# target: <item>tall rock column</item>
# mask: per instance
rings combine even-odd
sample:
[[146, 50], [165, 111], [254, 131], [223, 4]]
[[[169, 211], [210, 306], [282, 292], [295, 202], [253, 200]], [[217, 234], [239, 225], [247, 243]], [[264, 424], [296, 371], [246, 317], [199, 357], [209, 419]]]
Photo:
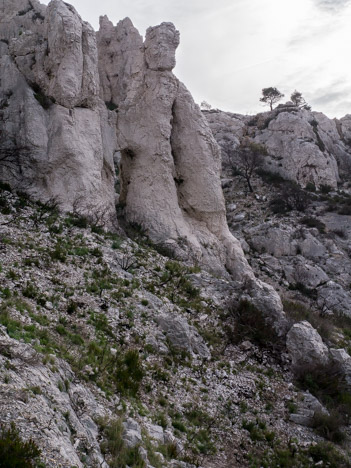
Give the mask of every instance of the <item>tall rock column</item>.
[[99, 97], [98, 60], [95, 31], [83, 21], [73, 7], [60, 0], [52, 0], [47, 8], [35, 1], [17, 0], [13, 3], [7, 2], [0, 3], [0, 156], [0, 175], [1, 179], [41, 200], [55, 199], [64, 210], [75, 210], [107, 224], [113, 224], [115, 219], [113, 153], [116, 148], [116, 136], [110, 129], [114, 127], [114, 117], [109, 115], [105, 105]]
[[280, 298], [272, 288], [256, 279], [244, 255], [239, 242], [230, 234], [226, 220], [225, 204], [220, 181], [220, 150], [205, 119], [186, 88], [172, 73], [175, 63], [175, 52], [179, 42], [179, 34], [171, 22], [147, 29], [145, 43], [128, 18], [120, 22], [116, 27], [105, 17], [100, 19], [100, 30], [98, 34], [99, 66], [102, 98], [116, 107], [117, 114], [116, 129], [117, 139], [122, 156], [120, 166], [121, 188], [120, 203], [123, 207], [127, 222], [140, 224], [154, 242], [171, 250], [178, 258], [191, 259], [218, 273], [232, 278], [242, 284], [253, 302], [270, 317], [280, 331], [284, 329], [285, 319]]

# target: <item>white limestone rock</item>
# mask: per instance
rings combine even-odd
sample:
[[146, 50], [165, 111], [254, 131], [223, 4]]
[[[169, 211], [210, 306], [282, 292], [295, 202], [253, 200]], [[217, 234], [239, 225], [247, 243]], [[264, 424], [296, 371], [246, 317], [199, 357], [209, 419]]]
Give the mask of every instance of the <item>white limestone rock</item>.
[[339, 367], [344, 376], [344, 380], [349, 391], [351, 391], [351, 356], [344, 350], [346, 349], [330, 349], [330, 353], [332, 361]]
[[[1, 47], [0, 66], [0, 153], [8, 155], [0, 165], [0, 178], [16, 188], [22, 190], [43, 201], [56, 200], [62, 209], [89, 215], [96, 221], [110, 225], [115, 222], [113, 156], [117, 145], [115, 133], [110, 130], [114, 127], [114, 116], [110, 116], [98, 96], [100, 87], [97, 63], [97, 50], [95, 34], [91, 27], [82, 21], [74, 8], [59, 0], [54, 0], [46, 7], [34, 2], [17, 2], [10, 7], [8, 3], [0, 5], [0, 12], [5, 12], [4, 16], [0, 16], [0, 38], [5, 38], [9, 47]], [[23, 29], [18, 36], [18, 24]]]
[[302, 394], [303, 398], [302, 400], [298, 402], [297, 409], [296, 413], [291, 413], [289, 419], [291, 421], [297, 424], [309, 427], [313, 426], [314, 416], [317, 414], [323, 414], [327, 415], [329, 414], [325, 407], [319, 402], [320, 401], [308, 392]]
[[141, 443], [142, 441], [141, 428], [137, 421], [131, 418], [128, 418], [123, 424], [124, 429], [123, 434], [123, 439], [125, 443], [128, 447], [132, 448]]
[[[238, 281], [251, 285], [251, 295], [256, 297], [262, 290], [261, 285], [256, 284], [253, 273], [245, 257], [239, 241], [232, 236], [227, 226], [225, 204], [220, 181], [221, 157], [219, 148], [203, 115], [186, 88], [172, 73], [175, 62], [175, 51], [179, 41], [179, 34], [171, 23], [166, 23], [147, 29], [145, 43], [128, 18], [120, 21], [115, 28], [106, 16], [100, 19], [100, 30], [98, 34], [99, 68], [102, 86], [101, 93], [104, 100], [113, 104], [117, 110], [116, 131], [119, 148], [121, 152], [120, 173], [121, 188], [119, 202], [127, 222], [140, 225], [154, 242], [168, 249], [180, 259], [193, 260], [219, 274], [229, 277], [228, 272]], [[265, 294], [277, 308], [276, 315], [284, 315], [279, 297], [272, 289], [266, 288]]]
[[334, 281], [329, 281], [318, 290], [318, 297], [317, 302], [321, 309], [325, 312], [331, 312], [335, 314], [342, 314], [351, 317], [351, 294], [346, 290], [339, 284]]
[[226, 150], [227, 145], [235, 148], [244, 137], [263, 145], [267, 150], [268, 154], [264, 159], [264, 170], [277, 173], [286, 178], [297, 182], [304, 187], [308, 183], [314, 183], [317, 187], [323, 184], [335, 187], [340, 179], [340, 173], [344, 173], [351, 165], [351, 148], [349, 144], [350, 120], [347, 116], [339, 121], [330, 119], [323, 114], [302, 109], [298, 110], [293, 106], [284, 105], [271, 112], [262, 113], [252, 117], [215, 111], [204, 112], [218, 143], [222, 146], [225, 163], [228, 157]]
[[250, 229], [248, 242], [252, 247], [255, 250], [261, 253], [267, 253], [278, 258], [285, 256], [294, 256], [297, 252], [297, 243], [294, 237], [294, 230], [289, 227], [275, 227], [268, 223], [266, 225], [258, 227], [254, 229]]
[[298, 369], [303, 369], [305, 366], [308, 367], [322, 366], [328, 364], [328, 349], [327, 347], [318, 333], [309, 322], [305, 321], [294, 324], [287, 334], [287, 342], [286, 340], [287, 349], [291, 358], [293, 368]]
[[299, 283], [303, 284], [307, 288], [313, 289], [323, 284], [326, 284], [329, 280], [328, 276], [321, 268], [316, 265], [310, 265], [305, 262], [300, 256], [296, 260], [284, 265], [283, 270], [284, 271], [286, 280], [292, 285]]
[[165, 334], [172, 345], [175, 349], [197, 354], [204, 359], [210, 359], [211, 354], [207, 346], [202, 338], [198, 333], [194, 327], [190, 326], [185, 318], [172, 316], [168, 314], [163, 314], [156, 318], [158, 324]]

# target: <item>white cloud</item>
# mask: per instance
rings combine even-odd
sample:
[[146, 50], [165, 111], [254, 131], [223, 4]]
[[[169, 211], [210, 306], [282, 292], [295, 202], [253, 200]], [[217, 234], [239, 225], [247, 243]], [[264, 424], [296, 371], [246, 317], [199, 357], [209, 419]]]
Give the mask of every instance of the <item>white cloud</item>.
[[[143, 35], [147, 27], [165, 21], [173, 21], [181, 34], [181, 43], [177, 53], [177, 66], [174, 73], [189, 87], [197, 102], [205, 100], [217, 107], [235, 112], [257, 112], [263, 109], [259, 99], [263, 87], [277, 86], [288, 98], [295, 88], [302, 92], [312, 105], [332, 117], [351, 113], [350, 102], [351, 98], [350, 87], [345, 86], [337, 93], [346, 93], [343, 100], [341, 94], [333, 95], [334, 83], [340, 81], [351, 83], [351, 69], [349, 57], [349, 45], [351, 41], [351, 0], [296, 0], [282, 4], [281, 0], [222, 0], [216, 2], [212, 0], [135, 0], [101, 0], [97, 3], [89, 0], [71, 0], [83, 18], [98, 28], [98, 15], [107, 14], [114, 23], [128, 15]], [[320, 97], [329, 95], [329, 100]]]
[[336, 12], [348, 6], [351, 2], [351, 0], [314, 0], [317, 7], [330, 12]]

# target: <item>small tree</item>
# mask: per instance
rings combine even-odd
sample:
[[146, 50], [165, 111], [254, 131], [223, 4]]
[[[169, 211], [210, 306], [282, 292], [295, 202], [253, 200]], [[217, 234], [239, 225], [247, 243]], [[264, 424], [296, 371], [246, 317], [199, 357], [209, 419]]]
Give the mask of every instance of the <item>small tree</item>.
[[259, 101], [270, 105], [270, 110], [273, 110], [273, 104], [274, 104], [280, 101], [284, 96], [276, 87], [270, 87], [266, 88], [263, 88], [262, 91], [262, 96]]
[[303, 97], [301, 93], [296, 90], [292, 93], [292, 94], [290, 98], [294, 105], [302, 109], [311, 110], [311, 108], [307, 103]]
[[208, 102], [204, 100], [204, 101], [201, 102], [200, 106], [201, 110], [211, 110], [212, 107]]
[[225, 150], [228, 156], [230, 165], [233, 175], [240, 176], [246, 181], [249, 190], [252, 194], [254, 192], [251, 181], [253, 174], [263, 163], [263, 156], [267, 154], [267, 151], [265, 147], [261, 145], [248, 140], [249, 139], [244, 139], [236, 149], [229, 143]]

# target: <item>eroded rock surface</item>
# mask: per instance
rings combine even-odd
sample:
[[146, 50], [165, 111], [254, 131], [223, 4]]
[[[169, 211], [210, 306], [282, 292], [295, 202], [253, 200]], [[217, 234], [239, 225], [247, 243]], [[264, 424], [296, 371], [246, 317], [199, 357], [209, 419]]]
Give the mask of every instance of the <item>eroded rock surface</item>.
[[303, 109], [298, 109], [294, 106], [285, 104], [270, 112], [262, 113], [251, 117], [211, 110], [204, 112], [216, 139], [223, 149], [224, 153], [224, 162], [228, 161], [228, 148], [237, 148], [244, 138], [264, 146], [268, 154], [264, 156], [263, 169], [270, 172], [276, 173], [285, 178], [296, 182], [304, 187], [309, 183], [316, 186], [325, 185], [336, 187], [341, 177], [345, 177], [349, 172], [351, 160], [350, 135], [350, 117], [346, 116], [342, 120], [330, 119], [320, 112], [313, 112]]
[[102, 88], [102, 99], [117, 108], [116, 132], [121, 154], [120, 170], [121, 188], [119, 203], [123, 208], [127, 222], [142, 226], [153, 241], [167, 249], [181, 259], [191, 259], [222, 275], [231, 274], [236, 280], [246, 284], [249, 295], [260, 303], [262, 294], [273, 306], [276, 315], [282, 321], [284, 317], [280, 300], [273, 289], [256, 281], [239, 242], [230, 234], [226, 220], [225, 204], [220, 182], [221, 160], [220, 149], [213, 136], [206, 120], [187, 89], [172, 73], [175, 62], [175, 52], [179, 42], [179, 34], [171, 22], [147, 29], [145, 43], [129, 19], [122, 20], [115, 28], [106, 16], [100, 19], [100, 30], [98, 34], [99, 66]]
[[292, 360], [292, 364], [295, 369], [301, 369], [322, 366], [326, 365], [328, 362], [328, 349], [327, 347], [318, 333], [309, 322], [303, 321], [293, 325], [287, 335], [287, 348]]
[[65, 210], [78, 211], [90, 215], [100, 221], [111, 223], [115, 217], [114, 200], [114, 179], [113, 156], [116, 146], [114, 133], [109, 130], [113, 116], [109, 116], [106, 108], [98, 96], [100, 87], [97, 64], [98, 60], [95, 33], [90, 25], [82, 21], [75, 9], [60, 0], [53, 0], [47, 7], [31, 1], [1, 2], [0, 7], [0, 148], [2, 163], [0, 169], [1, 179], [18, 189], [23, 190], [44, 201], [55, 200]]

